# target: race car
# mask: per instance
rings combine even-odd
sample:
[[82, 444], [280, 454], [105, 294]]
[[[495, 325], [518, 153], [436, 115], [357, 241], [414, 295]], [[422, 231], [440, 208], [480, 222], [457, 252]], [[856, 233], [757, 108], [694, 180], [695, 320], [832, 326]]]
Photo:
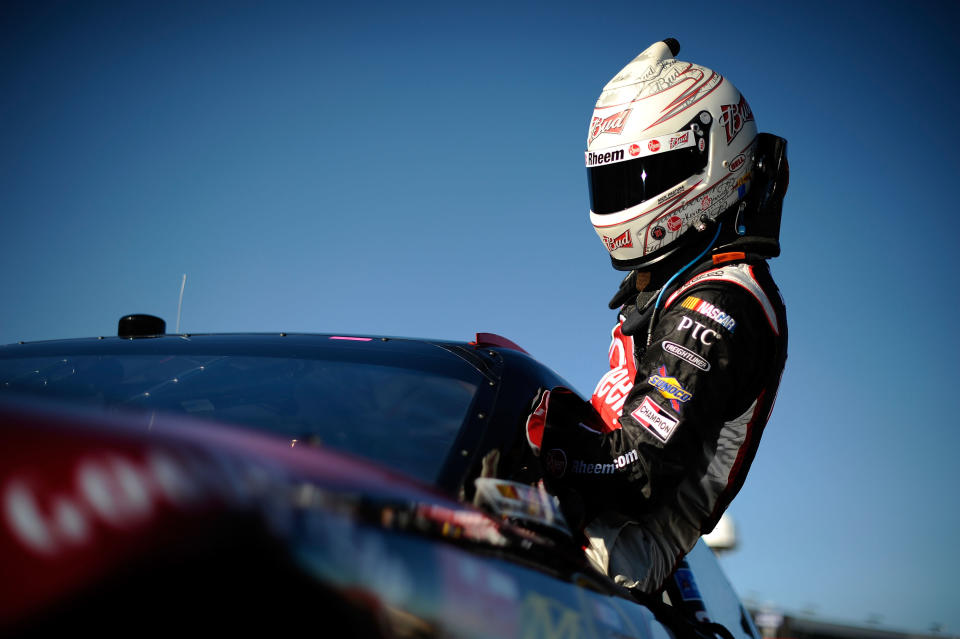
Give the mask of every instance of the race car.
[[543, 390], [571, 386], [512, 341], [487, 332], [463, 342], [345, 334], [168, 334], [160, 317], [133, 315], [121, 318], [116, 336], [0, 345], [0, 635], [41, 636], [84, 630], [113, 633], [251, 630], [335, 632], [358, 637], [729, 637], [760, 639], [756, 628], [707, 545], [700, 541], [663, 593], [650, 597], [626, 590], [592, 567], [584, 555], [580, 536], [567, 525], [557, 499], [546, 490], [524, 426]]

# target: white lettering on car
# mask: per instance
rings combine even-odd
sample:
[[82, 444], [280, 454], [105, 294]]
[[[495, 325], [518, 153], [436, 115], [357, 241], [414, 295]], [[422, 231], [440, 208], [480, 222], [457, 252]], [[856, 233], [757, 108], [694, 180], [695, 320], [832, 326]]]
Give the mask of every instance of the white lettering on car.
[[14, 477], [4, 485], [0, 497], [0, 508], [7, 527], [22, 544], [33, 551], [48, 555], [57, 554], [71, 548], [93, 542], [96, 526], [101, 523], [114, 528], [129, 528], [146, 522], [154, 515], [161, 500], [177, 506], [185, 505], [198, 495], [193, 481], [179, 463], [166, 455], [154, 452], [141, 463], [117, 455], [83, 458], [76, 464], [72, 483], [63, 490], [51, 493], [41, 491], [25, 478]]

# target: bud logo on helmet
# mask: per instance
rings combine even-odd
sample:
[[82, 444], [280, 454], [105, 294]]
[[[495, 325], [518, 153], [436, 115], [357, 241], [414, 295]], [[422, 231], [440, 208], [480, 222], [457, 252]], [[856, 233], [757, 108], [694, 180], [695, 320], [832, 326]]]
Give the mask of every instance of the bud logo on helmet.
[[604, 235], [602, 239], [609, 253], [621, 248], [628, 248], [633, 246], [630, 230], [628, 229], [614, 239]]
[[624, 125], [632, 109], [627, 109], [605, 118], [593, 117], [591, 122], [589, 138], [588, 142], [591, 142], [600, 135], [605, 133], [618, 134], [622, 133]]
[[690, 133], [688, 130], [681, 135], [672, 136], [669, 141], [669, 147], [671, 150], [675, 148], [680, 145], [684, 145], [688, 142]]
[[726, 134], [726, 139], [728, 146], [741, 130], [746, 123], [755, 120], [752, 111], [742, 95], [738, 104], [722, 105], [721, 107], [720, 124], [724, 126]]

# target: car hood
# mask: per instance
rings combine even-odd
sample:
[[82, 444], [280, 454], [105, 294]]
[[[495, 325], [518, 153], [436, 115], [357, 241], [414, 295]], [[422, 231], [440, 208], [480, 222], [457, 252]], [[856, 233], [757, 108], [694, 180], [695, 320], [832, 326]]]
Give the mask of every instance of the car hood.
[[447, 496], [432, 487], [367, 461], [325, 448], [293, 445], [288, 441], [232, 425], [150, 413], [108, 413], [65, 405], [5, 400], [0, 403], [0, 503], [0, 556], [5, 557], [5, 577], [0, 598], [0, 624], [72, 591], [158, 549], [188, 542], [226, 516], [240, 514], [256, 518], [267, 535], [291, 548], [311, 542], [304, 521], [317, 517], [340, 516], [367, 525], [434, 538], [439, 541], [508, 553], [552, 552], [556, 547], [555, 540]]

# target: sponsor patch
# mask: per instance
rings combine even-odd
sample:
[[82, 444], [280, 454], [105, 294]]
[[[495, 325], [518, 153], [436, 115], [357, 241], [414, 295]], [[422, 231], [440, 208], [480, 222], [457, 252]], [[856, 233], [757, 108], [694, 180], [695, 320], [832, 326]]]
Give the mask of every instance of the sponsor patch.
[[666, 352], [699, 369], [705, 371], [710, 371], [711, 365], [709, 361], [692, 351], [678, 344], [668, 341], [662, 342], [662, 349]]
[[675, 331], [689, 331], [692, 337], [698, 340], [705, 346], [709, 346], [719, 339], [720, 335], [715, 331], [706, 327], [702, 324], [691, 319], [684, 315], [675, 329]]
[[665, 409], [653, 402], [649, 397], [645, 397], [642, 402], [631, 414], [635, 420], [646, 428], [659, 440], [664, 443], [668, 441], [678, 426], [679, 420]]
[[736, 320], [730, 315], [721, 309], [699, 298], [692, 296], [688, 296], [681, 304], [681, 306], [699, 313], [707, 317], [716, 322], [731, 333], [735, 332], [736, 324]]
[[694, 395], [686, 390], [675, 377], [668, 376], [665, 365], [658, 368], [658, 373], [649, 377], [647, 381], [650, 385], [654, 386], [665, 398], [669, 400], [674, 410], [679, 412], [680, 408], [680, 404], [689, 401]]

